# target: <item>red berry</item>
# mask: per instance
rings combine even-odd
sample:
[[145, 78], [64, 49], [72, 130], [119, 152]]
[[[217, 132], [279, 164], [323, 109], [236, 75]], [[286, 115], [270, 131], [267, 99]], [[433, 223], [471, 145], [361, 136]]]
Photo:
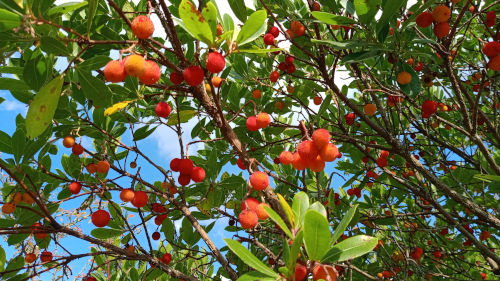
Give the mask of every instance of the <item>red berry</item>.
[[242, 170], [246, 170], [246, 167], [241, 159], [239, 158], [237, 161], [237, 166]]
[[170, 253], [166, 253], [162, 256], [161, 261], [167, 265], [171, 262], [172, 258], [172, 257]]
[[429, 12], [424, 12], [422, 13], [416, 17], [416, 24], [420, 27], [425, 28], [431, 25], [433, 21], [432, 14]]
[[193, 86], [197, 86], [203, 82], [204, 78], [204, 73], [203, 69], [199, 66], [191, 66], [184, 69], [183, 74], [184, 79], [189, 85]]
[[80, 183], [76, 182], [71, 182], [73, 183], [70, 183], [69, 187], [69, 191], [73, 194], [78, 194], [80, 192], [81, 188], [82, 187]]
[[251, 197], [249, 197], [241, 202], [241, 210], [252, 210], [256, 212], [258, 211], [258, 207], [261, 203], [255, 198]]
[[270, 33], [268, 33], [264, 35], [264, 43], [267, 45], [274, 45], [275, 39], [275, 37]]
[[147, 85], [151, 85], [155, 83], [160, 79], [161, 75], [161, 70], [157, 63], [153, 61], [149, 60], [146, 60], [146, 67], [144, 72], [140, 77], [139, 75], [139, 79], [143, 84]]
[[163, 101], [156, 104], [155, 111], [156, 115], [159, 117], [167, 118], [171, 112], [171, 108], [169, 104]]
[[255, 190], [260, 191], [265, 189], [269, 184], [269, 177], [266, 173], [259, 171], [255, 171], [250, 177], [250, 183]]
[[256, 116], [252, 116], [248, 118], [246, 122], [247, 129], [250, 131], [258, 131], [259, 127], [257, 123], [257, 118]]
[[135, 18], [134, 19], [131, 24], [131, 28], [135, 36], [136, 36], [141, 39], [146, 39], [150, 37], [153, 34], [154, 30], [154, 26], [152, 20], [148, 17], [144, 15], [140, 15]]
[[175, 72], [171, 72], [169, 77], [171, 82], [176, 85], [181, 84], [184, 80], [183, 76]]
[[180, 160], [179, 171], [182, 174], [186, 175], [190, 175], [194, 167], [193, 165], [193, 161], [188, 158], [186, 158]]
[[180, 174], [178, 178], [178, 183], [183, 186], [187, 186], [190, 182], [191, 178], [190, 175], [182, 174]]
[[207, 70], [213, 73], [217, 73], [221, 72], [224, 68], [226, 63], [225, 60], [224, 56], [217, 52], [210, 52], [207, 57], [206, 64], [206, 66]]
[[170, 169], [175, 172], [179, 172], [180, 164], [181, 159], [177, 158], [175, 158], [171, 160], [170, 165]]
[[430, 115], [434, 114], [437, 110], [437, 102], [429, 100], [426, 100], [422, 105], [422, 112], [426, 114], [426, 115]]
[[253, 228], [257, 225], [258, 221], [258, 217], [255, 211], [251, 210], [244, 210], [240, 213], [239, 217], [239, 221], [241, 225], [244, 229], [249, 229]]
[[105, 77], [107, 81], [115, 83], [124, 81], [127, 75], [125, 71], [124, 65], [123, 61], [113, 60], [109, 62], [108, 62], [105, 67], [103, 71]]
[[205, 170], [201, 167], [194, 167], [191, 172], [191, 179], [195, 182], [202, 182], [205, 178]]
[[107, 226], [110, 220], [110, 214], [105, 210], [100, 209], [92, 214], [91, 219], [92, 223], [97, 227], [102, 227]]
[[270, 78], [269, 76], [270, 81], [274, 83], [279, 79], [280, 75], [277, 71], [273, 71], [272, 73], [271, 71]]
[[148, 196], [146, 192], [142, 191], [135, 191], [133, 200], [131, 202], [134, 207], [139, 208], [146, 206], [146, 205], [148, 201]]
[[152, 239], [155, 240], [159, 240], [160, 238], [160, 233], [156, 231], [156, 233], [155, 231], [152, 235]]
[[279, 36], [279, 29], [277, 27], [273, 26], [269, 29], [268, 33], [272, 34], [275, 38]]

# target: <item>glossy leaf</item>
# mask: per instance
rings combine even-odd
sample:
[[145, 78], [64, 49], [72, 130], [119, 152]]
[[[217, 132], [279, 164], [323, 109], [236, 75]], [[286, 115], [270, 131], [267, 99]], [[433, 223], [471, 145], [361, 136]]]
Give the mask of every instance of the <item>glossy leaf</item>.
[[322, 22], [332, 25], [342, 25], [353, 24], [357, 23], [356, 21], [347, 17], [336, 15], [330, 13], [317, 11], [314, 11], [311, 13], [313, 17]]
[[366, 254], [372, 251], [378, 243], [378, 238], [364, 235], [356, 235], [358, 236], [351, 237], [337, 244], [332, 248], [328, 252], [323, 258], [322, 261], [324, 263], [331, 263], [340, 262], [358, 257]]
[[306, 192], [299, 192], [299, 193], [295, 194], [294, 199], [293, 197], [292, 207], [297, 227], [301, 227], [305, 214], [309, 207], [309, 198]]
[[276, 278], [280, 275], [269, 268], [256, 257], [246, 248], [238, 242], [234, 240], [225, 238], [224, 240], [233, 253], [235, 254], [246, 264], [263, 274], [270, 277]]
[[247, 14], [246, 7], [244, 0], [228, 0], [228, 2], [232, 10], [235, 15], [241, 22], [245, 22], [247, 18]]
[[0, 32], [5, 32], [3, 31], [11, 30], [16, 27], [17, 27], [21, 24], [22, 18], [17, 14], [10, 11], [4, 9], [0, 9]]
[[197, 9], [197, 7], [189, 0], [182, 0], [179, 6], [179, 14], [188, 33], [195, 38], [207, 44], [211, 45], [214, 41], [214, 36], [212, 33], [209, 23]]
[[40, 90], [35, 96], [29, 107], [26, 119], [27, 136], [32, 139], [38, 137], [52, 122], [58, 103], [61, 93], [62, 86], [64, 79], [62, 75], [55, 78], [44, 86]]
[[248, 19], [242, 27], [240, 31], [236, 40], [238, 46], [242, 46], [253, 41], [263, 34], [264, 34], [267, 29], [266, 23], [267, 15], [266, 10], [258, 10], [250, 15]]
[[107, 228], [96, 228], [91, 231], [91, 235], [97, 238], [102, 239], [107, 239], [119, 236], [124, 233], [123, 232], [122, 230]]
[[268, 214], [271, 219], [272, 220], [279, 226], [290, 239], [293, 239], [293, 236], [291, 232], [285, 223], [279, 215], [272, 209], [266, 206], [264, 206], [264, 208]]
[[331, 237], [328, 220], [320, 213], [314, 210], [308, 210], [305, 215], [304, 222], [303, 233], [304, 231], [304, 242], [305, 246], [308, 256], [309, 260], [320, 261], [328, 250], [328, 246], [331, 240]]
[[292, 226], [292, 229], [295, 225], [295, 218], [292, 209], [286, 200], [282, 195], [278, 193], [277, 195], [281, 205], [288, 219]]
[[332, 236], [332, 239], [331, 244], [335, 243], [342, 235], [348, 226], [355, 214], [357, 209], [358, 205], [353, 205], [355, 206], [351, 207], [347, 213], [345, 213], [341, 221], [337, 227], [336, 228]]

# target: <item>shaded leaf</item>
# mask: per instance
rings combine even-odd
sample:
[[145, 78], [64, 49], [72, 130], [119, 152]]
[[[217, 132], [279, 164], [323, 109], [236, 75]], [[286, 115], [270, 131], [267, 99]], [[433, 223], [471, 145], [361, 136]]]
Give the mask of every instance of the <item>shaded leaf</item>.
[[347, 239], [339, 243], [329, 250], [327, 254], [323, 257], [322, 263], [329, 263], [340, 262], [358, 257], [370, 252], [374, 249], [378, 242], [378, 239], [374, 237], [363, 235], [358, 235]]
[[267, 276], [275, 278], [279, 277], [279, 274], [275, 272], [269, 268], [256, 257], [247, 249], [242, 245], [238, 242], [234, 240], [225, 238], [224, 240], [233, 253], [235, 253], [243, 262], [256, 270], [261, 273]]

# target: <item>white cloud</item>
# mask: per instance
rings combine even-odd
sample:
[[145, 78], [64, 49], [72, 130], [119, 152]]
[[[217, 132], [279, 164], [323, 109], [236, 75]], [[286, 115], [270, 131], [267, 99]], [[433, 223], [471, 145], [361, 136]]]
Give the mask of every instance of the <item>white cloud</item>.
[[24, 104], [20, 102], [13, 100], [6, 100], [0, 104], [0, 110], [5, 111], [14, 111], [18, 112], [22, 114], [26, 113], [28, 108], [27, 105]]
[[[151, 136], [151, 137], [156, 143], [158, 152], [162, 157], [171, 158], [180, 157], [180, 147], [177, 134], [173, 130], [166, 126], [159, 126]], [[198, 122], [198, 121], [195, 117], [189, 121], [181, 125], [183, 134], [182, 133], [182, 138], [184, 149], [189, 142], [194, 141], [191, 137], [191, 132]], [[195, 155], [198, 150], [202, 147], [203, 143], [197, 143], [189, 146], [189, 155]]]

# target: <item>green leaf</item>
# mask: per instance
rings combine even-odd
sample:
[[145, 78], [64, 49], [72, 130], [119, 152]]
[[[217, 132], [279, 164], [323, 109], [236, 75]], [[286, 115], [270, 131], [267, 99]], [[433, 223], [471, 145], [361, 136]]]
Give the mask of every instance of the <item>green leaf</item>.
[[228, 2], [232, 10], [235, 15], [241, 22], [245, 22], [247, 18], [247, 14], [246, 7], [244, 0], [228, 0]]
[[285, 223], [277, 213], [272, 209], [266, 206], [264, 206], [264, 208], [268, 214], [271, 219], [272, 220], [281, 228], [290, 239], [293, 239], [293, 236], [291, 232]]
[[4, 269], [6, 260], [6, 255], [5, 251], [1, 246], [0, 249], [0, 271], [2, 271], [3, 273]]
[[212, 33], [209, 23], [197, 9], [195, 5], [189, 0], [182, 0], [179, 6], [179, 15], [183, 23], [186, 30], [190, 35], [199, 40], [211, 46], [214, 41], [214, 36]]
[[231, 250], [233, 252], [246, 264], [253, 268], [259, 272], [267, 276], [274, 278], [278, 278], [280, 275], [269, 268], [256, 257], [246, 248], [235, 240], [229, 239], [223, 239]]
[[344, 216], [339, 224], [336, 228], [333, 234], [331, 243], [330, 245], [336, 242], [342, 235], [348, 226], [355, 214], [357, 209], [358, 205], [354, 205], [356, 206], [351, 207], [347, 213], [346, 212]]
[[297, 227], [301, 227], [305, 214], [309, 207], [309, 199], [308, 195], [304, 192], [300, 192], [296, 194], [295, 195], [293, 199], [292, 206], [292, 207]]
[[212, 42], [215, 42], [215, 38], [217, 33], [217, 9], [214, 3], [210, 1], [205, 6], [202, 10], [202, 15], [208, 23], [210, 27], [212, 35], [212, 39], [211, 37]]
[[357, 14], [361, 22], [367, 24], [374, 20], [374, 17], [378, 10], [377, 5], [381, 5], [381, 0], [354, 0], [354, 6]]
[[24, 81], [33, 89], [37, 91], [45, 84], [48, 75], [47, 62], [40, 49], [37, 48], [35, 52], [31, 56], [27, 62], [24, 68], [23, 75]]
[[102, 80], [92, 76], [90, 72], [84, 71], [77, 67], [77, 71], [82, 90], [84, 94], [88, 99], [92, 101], [94, 105], [101, 107], [106, 107], [112, 104], [112, 97], [109, 89]]
[[300, 250], [303, 244], [303, 240], [304, 234], [302, 230], [297, 233], [297, 234], [294, 240], [293, 241], [290, 251], [290, 256], [288, 262], [288, 266], [289, 272], [295, 272], [295, 267], [298, 256], [300, 252]]
[[138, 129], [133, 133], [134, 141], [138, 141], [143, 139], [147, 137], [154, 132], [157, 127], [153, 127], [152, 129], [148, 130], [149, 128], [149, 126], [144, 126]]
[[56, 111], [64, 79], [63, 75], [60, 75], [52, 80], [40, 89], [40, 90], [35, 96], [29, 107], [26, 119], [26, 125], [27, 135], [31, 140], [37, 137], [52, 123], [52, 119]]
[[329, 250], [322, 260], [321, 263], [329, 263], [340, 262], [358, 257], [370, 252], [374, 249], [378, 242], [378, 238], [364, 235], [358, 235], [347, 239], [339, 243]]
[[341, 41], [323, 40], [311, 39], [311, 42], [316, 43], [322, 44], [326, 44], [336, 49], [342, 50], [347, 49], [352, 49], [358, 47], [372, 46], [376, 44], [372, 44], [365, 41], [357, 40], [347, 40]]
[[362, 51], [354, 53], [349, 54], [345, 56], [341, 59], [342, 62], [347, 63], [353, 63], [358, 62], [375, 57], [376, 57], [380, 55], [380, 51], [378, 50], [371, 50], [369, 51]]
[[[179, 114], [180, 123], [185, 123], [189, 121], [192, 118], [197, 115], [198, 112], [194, 110], [181, 110]], [[178, 122], [177, 113], [175, 112], [171, 114], [167, 122], [168, 125], [174, 125], [178, 124]]]
[[495, 175], [481, 174], [477, 174], [473, 176], [475, 177], [474, 178], [484, 181], [490, 182], [493, 181], [500, 181], [500, 176]]
[[48, 15], [51, 16], [58, 14], [64, 14], [68, 13], [85, 6], [87, 5], [87, 2], [83, 1], [85, 2], [72, 2], [64, 3], [60, 5], [54, 7], [49, 10]]
[[331, 237], [328, 220], [320, 213], [314, 210], [309, 210], [305, 213], [303, 232], [304, 230], [304, 241], [306, 250], [308, 254], [309, 260], [313, 260], [318, 261], [322, 259], [325, 254], [328, 250], [328, 246], [330, 242]]
[[261, 54], [266, 53], [275, 52], [283, 50], [282, 48], [273, 48], [267, 49], [254, 48], [250, 49], [238, 49], [237, 52], [242, 53], [246, 53]]
[[25, 92], [30, 90], [30, 88], [24, 81], [10, 78], [0, 78], [0, 90], [20, 91], [24, 91]]
[[59, 40], [55, 38], [47, 36], [45, 36], [41, 38], [40, 42], [40, 46], [43, 51], [56, 55], [66, 56], [70, 54], [69, 53], [67, 47]]
[[96, 13], [98, 5], [98, 0], [89, 0], [89, 8], [88, 6], [89, 11], [87, 19], [86, 18], [87, 24], [87, 34], [90, 34], [91, 27], [92, 25], [93, 19]]
[[4, 9], [0, 9], [0, 32], [9, 31], [16, 27], [20, 25], [22, 20], [21, 16], [17, 14]]
[[78, 65], [78, 67], [87, 70], [93, 70], [98, 69], [105, 66], [110, 60], [111, 59], [107, 56], [103, 55], [98, 55], [86, 60]]
[[276, 279], [274, 278], [256, 271], [251, 271], [253, 272], [246, 273], [241, 276], [236, 280], [239, 281], [253, 281], [257, 280], [266, 281], [273, 281]]
[[332, 25], [340, 25], [355, 24], [358, 23], [354, 20], [347, 17], [336, 15], [330, 13], [317, 11], [314, 11], [311, 13], [313, 17], [322, 22]]
[[6, 133], [2, 131], [0, 131], [0, 151], [6, 153], [12, 153], [12, 144], [10, 136]]
[[316, 202], [309, 206], [310, 211], [311, 210], [314, 210], [321, 214], [322, 215], [326, 218], [327, 217], [327, 213], [326, 209], [323, 204], [319, 203], [321, 202]]
[[97, 238], [102, 239], [107, 239], [119, 236], [124, 233], [123, 232], [122, 230], [107, 228], [96, 228], [91, 231], [91, 235]]
[[[379, 34], [382, 32], [382, 34], [388, 33], [385, 30], [389, 21], [399, 10], [406, 1], [398, 0], [387, 0], [382, 10], [383, 12], [376, 26], [376, 33]], [[385, 40], [385, 36], [381, 39], [379, 35], [379, 41], [382, 42]]]
[[236, 40], [238, 46], [242, 46], [253, 41], [263, 34], [264, 34], [267, 28], [266, 24], [267, 14], [265, 10], [258, 10], [250, 15], [248, 19], [244, 24], [241, 29]]

